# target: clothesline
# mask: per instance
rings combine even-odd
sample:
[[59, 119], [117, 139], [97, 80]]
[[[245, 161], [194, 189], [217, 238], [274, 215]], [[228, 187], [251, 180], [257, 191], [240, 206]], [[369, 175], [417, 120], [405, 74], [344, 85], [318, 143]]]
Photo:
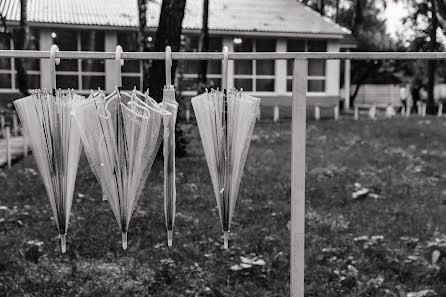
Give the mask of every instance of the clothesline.
[[[270, 60], [317, 59], [340, 60], [446, 60], [446, 52], [259, 52], [239, 53], [229, 52], [228, 55], [229, 60]], [[56, 53], [56, 58], [65, 59], [115, 59], [116, 52], [60, 51]], [[171, 52], [171, 60], [223, 60], [223, 53], [219, 52], [206, 53], [202, 52]], [[50, 51], [20, 50], [0, 50], [0, 58], [27, 58], [50, 59]], [[165, 60], [166, 56], [166, 52], [123, 52], [121, 55], [122, 59], [129, 60]]]

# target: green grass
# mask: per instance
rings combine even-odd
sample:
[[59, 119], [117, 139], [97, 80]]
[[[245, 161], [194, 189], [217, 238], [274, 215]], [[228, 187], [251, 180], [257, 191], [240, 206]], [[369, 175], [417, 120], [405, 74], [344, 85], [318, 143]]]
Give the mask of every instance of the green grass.
[[[127, 251], [121, 250], [120, 233], [108, 203], [102, 200], [101, 191], [84, 157], [79, 169], [67, 241], [67, 254], [60, 254], [56, 230], [46, 194], [32, 157], [19, 162], [10, 170], [0, 171], [0, 204], [9, 208], [0, 212], [0, 296], [272, 296], [289, 296], [289, 230], [287, 226], [290, 219], [290, 122], [275, 124], [262, 122], [257, 124], [240, 189], [230, 240], [230, 250], [223, 250], [223, 240], [208, 170], [195, 125], [185, 127], [192, 140], [187, 159], [177, 159], [177, 213], [173, 248], [167, 248], [162, 196], [163, 186], [162, 163], [155, 163], [129, 227], [129, 247]], [[306, 228], [306, 296], [406, 296], [407, 292], [432, 289], [440, 296], [446, 296], [446, 196], [446, 160], [445, 121], [434, 118], [425, 119], [415, 118], [375, 121], [333, 121], [309, 122], [307, 127]], [[354, 183], [359, 183], [379, 195], [379, 199], [368, 197], [353, 200]], [[265, 264], [235, 271], [230, 268], [241, 263], [241, 257], [264, 259]], [[431, 259], [434, 249], [440, 252], [439, 260], [433, 266]], [[44, 242], [39, 248], [31, 240]]]

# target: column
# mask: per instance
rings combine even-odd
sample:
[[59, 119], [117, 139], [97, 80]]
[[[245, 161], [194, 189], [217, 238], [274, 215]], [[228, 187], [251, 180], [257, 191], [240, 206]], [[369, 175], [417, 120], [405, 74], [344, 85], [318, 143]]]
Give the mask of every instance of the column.
[[[115, 69], [116, 69], [115, 61], [113, 60], [107, 59], [105, 62], [105, 86], [106, 92], [110, 92], [113, 91], [116, 85], [117, 80], [116, 73]], [[105, 31], [105, 45], [104, 47], [106, 52], [115, 52], [118, 41], [117, 40], [117, 33], [113, 31]]]
[[[48, 91], [51, 87], [50, 66], [50, 60], [48, 59], [40, 59], [40, 84], [42, 89], [47, 89]], [[53, 42], [51, 35], [51, 31], [48, 29], [41, 29], [39, 33], [39, 46], [40, 50], [45, 51], [49, 51]]]
[[[344, 79], [344, 89], [345, 95], [344, 93], [345, 98], [344, 107], [346, 110], [349, 110], [350, 106], [350, 97], [351, 77], [351, 61], [349, 60], [345, 60]], [[349, 52], [349, 50], [346, 51]]]

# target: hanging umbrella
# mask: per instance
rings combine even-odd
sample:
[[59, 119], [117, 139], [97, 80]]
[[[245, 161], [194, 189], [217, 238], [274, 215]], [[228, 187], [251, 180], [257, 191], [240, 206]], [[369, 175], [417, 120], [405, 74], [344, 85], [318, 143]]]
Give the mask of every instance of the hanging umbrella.
[[175, 177], [175, 127], [178, 108], [178, 104], [175, 99], [175, 90], [173, 85], [165, 85], [163, 92], [163, 100], [162, 105], [166, 110], [170, 112], [172, 116], [164, 119], [164, 139], [163, 144], [164, 166], [164, 206], [165, 220], [168, 237], [168, 246], [172, 246], [173, 229], [175, 217], [176, 192]]
[[234, 89], [228, 92], [224, 91], [213, 90], [192, 98], [192, 103], [212, 181], [221, 223], [224, 234], [224, 246], [228, 249], [229, 232], [243, 170], [247, 155], [254, 126], [259, 109], [260, 99], [245, 94]]
[[30, 141], [30, 145], [49, 198], [60, 237], [62, 252], [66, 252], [66, 238], [72, 202], [75, 181], [81, 149], [80, 135], [71, 115], [73, 107], [85, 98], [75, 94], [71, 91], [65, 92], [53, 90], [52, 94], [45, 91], [34, 91], [30, 96], [13, 101], [23, 126], [25, 136]]
[[[104, 195], [109, 202], [122, 234], [122, 246], [125, 251], [127, 247], [127, 233], [131, 217], [161, 142], [161, 123], [163, 116], [171, 116], [168, 112], [163, 109], [151, 98], [143, 94], [134, 92], [129, 94], [116, 90], [106, 97], [101, 93], [86, 100], [75, 110], [75, 118], [78, 125], [86, 154], [92, 169], [101, 186]], [[139, 98], [144, 96], [146, 103]]]

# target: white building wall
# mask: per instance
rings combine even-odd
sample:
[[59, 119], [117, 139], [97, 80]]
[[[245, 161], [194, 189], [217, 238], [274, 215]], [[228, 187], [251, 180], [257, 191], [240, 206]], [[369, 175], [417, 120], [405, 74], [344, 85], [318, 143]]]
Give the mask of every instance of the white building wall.
[[[340, 60], [326, 60], [326, 96], [339, 96], [340, 84]], [[329, 40], [327, 44], [327, 52], [340, 52], [340, 42], [337, 40]]]

